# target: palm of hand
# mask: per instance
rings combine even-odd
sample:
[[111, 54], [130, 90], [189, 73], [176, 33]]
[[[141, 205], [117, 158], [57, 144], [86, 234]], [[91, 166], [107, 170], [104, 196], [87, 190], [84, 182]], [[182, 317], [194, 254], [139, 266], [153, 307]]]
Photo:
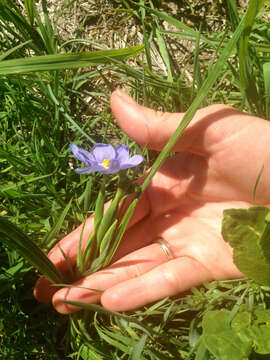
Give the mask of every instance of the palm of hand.
[[[256, 195], [257, 204], [270, 206], [270, 193], [267, 187], [270, 177], [269, 157], [266, 151], [270, 136], [269, 124], [264, 120], [243, 114], [229, 107], [220, 105], [203, 109], [197, 112], [191, 124], [175, 146], [174, 151], [181, 153], [167, 160], [152, 180], [137, 207], [130, 225], [116, 254], [115, 261], [110, 267], [81, 280], [75, 285], [105, 290], [102, 295], [79, 288], [52, 290], [44, 277], [36, 285], [35, 294], [38, 299], [48, 301], [52, 298], [55, 308], [62, 313], [68, 313], [78, 308], [61, 303], [61, 299], [93, 303], [99, 301], [107, 308], [118, 311], [129, 310], [170, 295], [174, 295], [206, 280], [235, 278], [243, 276], [232, 262], [232, 250], [228, 244], [223, 241], [221, 234], [222, 211], [227, 208], [248, 207], [252, 205], [252, 192], [262, 164], [265, 168]], [[112, 109], [120, 125], [127, 134], [139, 143], [158, 150], [162, 148], [179, 123], [180, 114], [161, 114], [135, 104], [122, 93], [112, 95]], [[71, 264], [75, 262], [80, 234], [79, 228], [61, 241], [61, 247], [70, 258]], [[154, 240], [161, 235], [167, 242], [173, 254], [173, 259], [169, 261], [161, 246]], [[60, 251], [56, 246], [50, 256], [51, 260], [61, 269], [64, 262]], [[93, 220], [89, 219], [87, 226], [89, 233], [93, 230]]]
[[[221, 232], [222, 213], [224, 209], [239, 207], [245, 208], [252, 205], [246, 201], [238, 201], [228, 198], [223, 198], [227, 187], [215, 188], [216, 181], [210, 174], [217, 174], [217, 169], [212, 169], [210, 164], [215, 162], [196, 155], [188, 154], [180, 154], [166, 161], [163, 166], [153, 179], [137, 210], [136, 223], [129, 229], [119, 250], [117, 266], [128, 272], [130, 280], [125, 280], [105, 293], [103, 297], [103, 303], [108, 307], [114, 309], [123, 308], [122, 298], [126, 299], [124, 307], [128, 309], [142, 305], [147, 302], [156, 300], [163, 296], [174, 295], [206, 280], [217, 280], [240, 277], [241, 273], [232, 262], [232, 248], [222, 239]], [[153, 243], [158, 236], [162, 237], [168, 244], [175, 258], [169, 261], [158, 244]]]

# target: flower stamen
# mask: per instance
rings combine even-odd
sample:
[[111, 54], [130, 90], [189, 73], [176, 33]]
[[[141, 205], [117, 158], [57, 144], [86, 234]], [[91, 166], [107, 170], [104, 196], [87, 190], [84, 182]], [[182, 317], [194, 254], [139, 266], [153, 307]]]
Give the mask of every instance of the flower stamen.
[[101, 163], [97, 164], [99, 165], [106, 169], [109, 169], [110, 163], [110, 159], [108, 158], [106, 159], [104, 159]]

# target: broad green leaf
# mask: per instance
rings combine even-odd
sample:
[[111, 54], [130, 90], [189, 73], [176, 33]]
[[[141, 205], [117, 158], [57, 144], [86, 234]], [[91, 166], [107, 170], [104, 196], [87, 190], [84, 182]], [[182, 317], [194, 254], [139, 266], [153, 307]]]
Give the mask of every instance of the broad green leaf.
[[253, 339], [254, 345], [254, 351], [259, 354], [270, 354], [270, 340], [269, 342], [270, 336], [270, 325], [261, 324], [257, 326], [252, 326], [249, 330], [250, 337]]
[[5, 245], [11, 249], [15, 250], [22, 256], [26, 259], [37, 269], [50, 280], [55, 283], [64, 282], [61, 275], [57, 269], [42, 250], [25, 234], [16, 226], [3, 217], [1, 215], [0, 220], [0, 239]]
[[266, 217], [265, 220], [266, 225], [262, 235], [260, 239], [260, 245], [263, 256], [269, 267], [270, 267], [270, 217], [269, 219], [270, 212], [269, 212]]
[[252, 326], [250, 330], [250, 335], [252, 336], [254, 343], [254, 349], [257, 353], [262, 354], [270, 354], [270, 340], [269, 342], [270, 336], [270, 310], [268, 309], [257, 308], [256, 310], [255, 308], [254, 315], [255, 319]]
[[222, 233], [224, 240], [228, 242], [233, 248], [233, 258], [234, 262], [241, 272], [242, 272], [247, 276], [257, 282], [264, 285], [270, 285], [270, 266], [266, 260], [261, 247], [261, 238], [266, 227], [265, 217], [268, 215], [270, 210], [265, 207], [255, 206], [248, 209], [228, 209], [223, 212]]
[[256, 308], [253, 313], [247, 311], [238, 313], [236, 315], [230, 324], [229, 320], [231, 316], [230, 312], [226, 310], [222, 310], [210, 311], [204, 316], [202, 324], [203, 328], [203, 341], [210, 352], [220, 360], [230, 360], [247, 359], [252, 349], [259, 354], [270, 354], [270, 344], [269, 340], [270, 336], [270, 310]]
[[38, 71], [46, 71], [67, 69], [84, 67], [94, 65], [108, 63], [110, 59], [123, 60], [131, 56], [135, 56], [143, 50], [144, 45], [116, 50], [102, 50], [78, 53], [50, 55], [8, 60], [0, 61], [0, 75], [5, 75], [31, 72]]
[[202, 320], [203, 336], [203, 341], [208, 350], [219, 360], [247, 360], [252, 350], [252, 340], [246, 334], [246, 328], [250, 323], [250, 319], [251, 315], [249, 313], [237, 314], [233, 320], [231, 326], [228, 320], [230, 316], [230, 312], [226, 310], [208, 311]]

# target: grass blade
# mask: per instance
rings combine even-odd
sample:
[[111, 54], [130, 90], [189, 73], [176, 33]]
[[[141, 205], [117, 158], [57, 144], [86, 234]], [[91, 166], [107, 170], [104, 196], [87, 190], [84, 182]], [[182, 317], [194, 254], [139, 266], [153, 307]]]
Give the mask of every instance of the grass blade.
[[111, 261], [118, 247], [123, 236], [130, 219], [137, 204], [138, 200], [136, 197], [131, 203], [123, 216], [117, 232], [117, 235], [113, 242], [112, 246], [109, 251], [103, 266], [107, 266]]
[[169, 141], [162, 150], [144, 181], [141, 187], [141, 190], [144, 191], [148, 185], [150, 181], [158, 169], [162, 164], [165, 160], [180, 136], [188, 125], [192, 119], [195, 113], [205, 97], [215, 82], [221, 72], [225, 62], [226, 62], [237, 43], [244, 29], [245, 25], [245, 21], [246, 17], [244, 16], [238, 26], [232, 37], [228, 42], [221, 54], [215, 65], [209, 70], [208, 76], [204, 82], [196, 97], [187, 111], [175, 132]]
[[8, 247], [18, 252], [22, 256], [26, 259], [37, 269], [50, 280], [55, 283], [64, 283], [61, 275], [57, 269], [42, 250], [25, 234], [16, 226], [2, 216], [0, 218], [0, 232], [1, 236], [0, 240]]
[[0, 61], [4, 60], [7, 57], [14, 52], [23, 47], [32, 41], [33, 40], [30, 40], [26, 41], [10, 49], [1, 55], [0, 56]]
[[115, 316], [128, 322], [135, 323], [142, 327], [147, 331], [149, 335], [154, 335], [154, 331], [149, 327], [142, 323], [138, 318], [126, 315], [124, 313], [114, 312], [107, 309], [99, 305], [95, 304], [90, 304], [82, 302], [76, 301], [66, 301], [62, 300], [63, 303], [65, 303], [73, 305], [89, 311], [96, 312], [106, 315], [111, 316]]
[[16, 74], [21, 73], [25, 73], [37, 71], [46, 71], [67, 69], [83, 67], [107, 63], [112, 59], [121, 60], [127, 59], [128, 57], [135, 56], [143, 50], [144, 46], [140, 45], [123, 49], [115, 50], [102, 50], [69, 54], [62, 54], [39, 56], [27, 58], [15, 59], [2, 61], [0, 64], [0, 75]]
[[256, 109], [257, 113], [261, 113], [260, 106], [261, 100], [258, 93], [256, 83], [256, 78], [253, 73], [252, 62], [250, 57], [249, 44], [249, 40], [252, 28], [254, 24], [255, 19], [260, 8], [263, 4], [263, 1], [251, 0], [246, 14], [243, 32], [239, 44], [239, 73], [241, 85], [243, 91], [251, 107]]
[[266, 118], [270, 120], [270, 62], [266, 63], [265, 63], [263, 67], [264, 80], [265, 90], [266, 111]]
[[135, 345], [133, 348], [130, 358], [130, 360], [140, 360], [145, 346], [146, 342], [148, 338], [148, 336], [147, 334], [143, 334], [139, 340]]
[[51, 230], [45, 237], [43, 241], [44, 244], [48, 244], [47, 247], [49, 249], [52, 247], [55, 241], [50, 242], [60, 230], [67, 214], [70, 208], [73, 199], [71, 199], [64, 209], [60, 216], [58, 220]]
[[33, 26], [34, 22], [34, 9], [35, 3], [34, 5], [34, 0], [24, 0], [24, 1], [26, 12], [27, 15], [31, 26]]

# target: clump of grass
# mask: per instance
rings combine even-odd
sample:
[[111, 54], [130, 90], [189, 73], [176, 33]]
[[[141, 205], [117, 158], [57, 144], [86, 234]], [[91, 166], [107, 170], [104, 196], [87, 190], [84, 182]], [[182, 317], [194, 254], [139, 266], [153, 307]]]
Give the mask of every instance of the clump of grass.
[[[68, 50], [68, 46], [63, 44], [48, 14], [46, 0], [42, 1], [43, 14], [38, 14], [33, 0], [25, 1], [24, 13], [13, 0], [0, 1], [0, 46], [2, 53], [0, 60], [0, 127], [1, 215], [18, 226], [21, 232], [32, 238], [45, 251], [49, 250], [59, 239], [79, 225], [94, 209], [98, 191], [99, 175], [80, 179], [73, 173], [68, 146], [75, 139], [78, 144], [125, 140], [135, 152], [137, 147], [114, 124], [109, 107], [109, 96], [116, 83], [125, 85], [134, 98], [148, 106], [169, 111], [188, 111], [190, 119], [197, 107], [215, 103], [227, 103], [270, 120], [269, 113], [270, 94], [269, 59], [270, 45], [269, 30], [264, 20], [264, 13], [269, 14], [270, 5], [262, 1], [250, 1], [245, 20], [239, 27], [243, 13], [232, 0], [224, 2], [224, 23], [220, 30], [213, 32], [202, 24], [194, 28], [174, 16], [164, 12], [151, 1], [132, 2], [123, 0], [117, 10], [135, 19], [142, 32], [146, 58], [139, 55], [140, 48], [80, 55], [84, 45], [76, 38], [72, 44], [72, 51], [78, 55], [58, 54]], [[27, 359], [57, 359], [69, 356], [75, 359], [127, 358], [132, 359], [172, 359], [182, 356], [188, 359], [212, 359], [201, 340], [201, 318], [207, 311], [221, 308], [232, 309], [243, 304], [251, 310], [258, 304], [265, 307], [268, 302], [268, 290], [247, 281], [235, 281], [213, 282], [175, 299], [165, 299], [146, 308], [125, 314], [114, 314], [94, 305], [68, 318], [59, 316], [47, 306], [37, 304], [32, 298], [32, 287], [36, 278], [35, 270], [14, 251], [4, 245], [0, 247], [2, 296], [0, 304], [0, 348], [3, 355], [11, 359], [17, 356]], [[194, 51], [188, 53], [185, 65], [178, 64], [172, 44], [178, 41], [183, 50], [186, 39], [192, 42]], [[157, 51], [163, 70], [156, 68], [153, 62], [153, 48]], [[146, 156], [149, 167], [157, 155], [151, 151]], [[126, 61], [128, 54], [136, 57], [136, 63]], [[88, 97], [95, 99], [94, 106], [89, 106]], [[195, 5], [189, 3], [191, 13], [195, 11]], [[108, 188], [108, 199], [114, 188]], [[188, 122], [187, 117], [181, 130]]]

